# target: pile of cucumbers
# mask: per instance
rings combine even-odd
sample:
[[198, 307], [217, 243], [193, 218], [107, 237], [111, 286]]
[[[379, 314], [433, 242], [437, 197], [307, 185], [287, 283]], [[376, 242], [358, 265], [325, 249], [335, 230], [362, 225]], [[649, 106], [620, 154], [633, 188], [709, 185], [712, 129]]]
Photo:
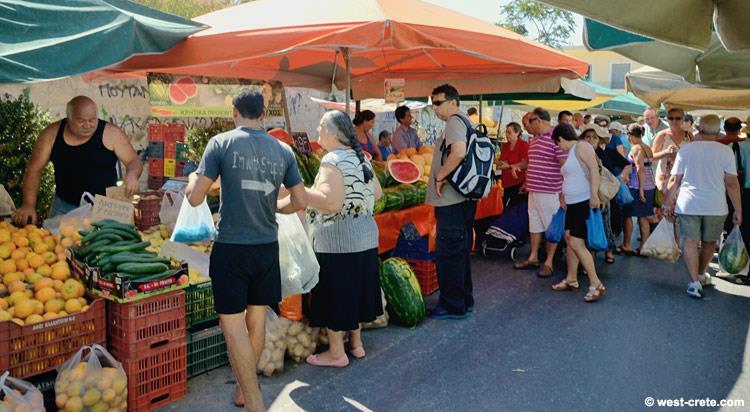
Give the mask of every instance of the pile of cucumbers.
[[172, 269], [168, 258], [158, 256], [156, 253], [145, 250], [151, 243], [143, 241], [133, 225], [110, 220], [102, 220], [92, 223], [92, 231], [81, 231], [81, 246], [76, 252], [76, 259], [81, 263], [97, 267], [106, 279], [110, 279], [114, 273], [127, 277], [130, 281], [148, 282], [171, 276], [179, 269]]

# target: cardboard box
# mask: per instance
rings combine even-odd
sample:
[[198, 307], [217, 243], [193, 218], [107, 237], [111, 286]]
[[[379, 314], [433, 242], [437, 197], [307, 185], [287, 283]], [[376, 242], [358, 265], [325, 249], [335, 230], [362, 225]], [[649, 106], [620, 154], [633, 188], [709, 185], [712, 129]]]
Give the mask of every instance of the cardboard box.
[[99, 268], [90, 268], [91, 276], [90, 282], [92, 293], [105, 299], [123, 303], [138, 301], [155, 295], [183, 289], [189, 286], [188, 271], [188, 265], [185, 263], [172, 275], [158, 280], [146, 282], [140, 282], [136, 280], [131, 280], [126, 276], [115, 273], [112, 274], [112, 278], [105, 278], [101, 273]]

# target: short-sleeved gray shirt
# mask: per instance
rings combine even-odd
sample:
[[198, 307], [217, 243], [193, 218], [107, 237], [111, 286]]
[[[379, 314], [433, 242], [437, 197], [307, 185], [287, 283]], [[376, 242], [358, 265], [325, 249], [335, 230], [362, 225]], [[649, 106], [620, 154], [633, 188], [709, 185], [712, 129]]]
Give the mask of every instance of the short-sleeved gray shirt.
[[210, 139], [196, 173], [214, 180], [221, 176], [221, 196], [217, 240], [222, 243], [255, 245], [272, 243], [278, 240], [278, 227], [275, 215], [277, 207], [278, 190], [281, 184], [290, 188], [302, 182], [294, 155], [290, 147], [263, 131], [240, 127], [231, 131], [220, 134]]
[[467, 142], [467, 128], [464, 122], [456, 116], [452, 116], [446, 121], [446, 125], [442, 135], [435, 142], [426, 197], [426, 203], [438, 207], [454, 205], [463, 202], [468, 199], [457, 191], [447, 182], [441, 187], [441, 196], [437, 197], [436, 186], [436, 177], [442, 168], [441, 160], [445, 154], [441, 149], [444, 140], [447, 148], [452, 144], [459, 141]]

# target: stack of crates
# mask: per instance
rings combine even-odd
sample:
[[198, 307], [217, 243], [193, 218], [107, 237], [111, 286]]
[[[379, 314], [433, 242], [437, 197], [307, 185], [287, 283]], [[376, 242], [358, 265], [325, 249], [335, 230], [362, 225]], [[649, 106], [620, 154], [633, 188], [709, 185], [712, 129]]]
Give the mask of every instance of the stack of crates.
[[427, 296], [437, 291], [439, 287], [434, 253], [429, 252], [429, 241], [427, 236], [422, 237], [417, 240], [406, 240], [403, 235], [398, 238], [396, 247], [393, 251], [392, 255], [406, 260], [412, 268], [419, 283], [423, 295]]
[[128, 384], [128, 411], [151, 411], [182, 398], [187, 392], [185, 301], [185, 292], [181, 291], [158, 295], [139, 301], [123, 304], [115, 302], [107, 302], [107, 326], [109, 350], [116, 359], [121, 362], [127, 376]]
[[186, 323], [188, 328], [187, 339], [187, 371], [188, 379], [206, 372], [229, 364], [229, 360], [226, 345], [223, 334], [218, 324], [218, 316], [214, 309], [214, 301], [211, 281], [192, 285], [185, 289], [186, 299]]
[[148, 151], [149, 173], [148, 185], [149, 189], [156, 190], [161, 188], [167, 178], [183, 176], [184, 169], [188, 158], [188, 149], [187, 145], [184, 141], [185, 135], [185, 129], [184, 125], [178, 124], [149, 124], [148, 133], [149, 140]]

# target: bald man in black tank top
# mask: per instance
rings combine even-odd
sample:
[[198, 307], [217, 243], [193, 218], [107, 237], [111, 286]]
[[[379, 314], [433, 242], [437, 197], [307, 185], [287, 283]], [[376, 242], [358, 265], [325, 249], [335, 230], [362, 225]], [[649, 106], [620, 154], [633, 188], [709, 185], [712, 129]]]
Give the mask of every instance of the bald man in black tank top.
[[50, 215], [63, 214], [78, 206], [82, 192], [104, 195], [107, 187], [115, 185], [117, 180], [116, 163], [120, 160], [125, 166], [124, 185], [129, 195], [138, 191], [138, 180], [144, 167], [125, 133], [117, 126], [98, 119], [96, 102], [87, 97], [78, 95], [67, 104], [67, 117], [50, 125], [43, 130], [35, 144], [25, 173], [23, 185], [23, 204], [16, 212], [13, 219], [15, 223], [21, 225], [37, 223], [36, 203], [42, 172], [48, 162], [52, 161], [55, 167], [56, 193]]

